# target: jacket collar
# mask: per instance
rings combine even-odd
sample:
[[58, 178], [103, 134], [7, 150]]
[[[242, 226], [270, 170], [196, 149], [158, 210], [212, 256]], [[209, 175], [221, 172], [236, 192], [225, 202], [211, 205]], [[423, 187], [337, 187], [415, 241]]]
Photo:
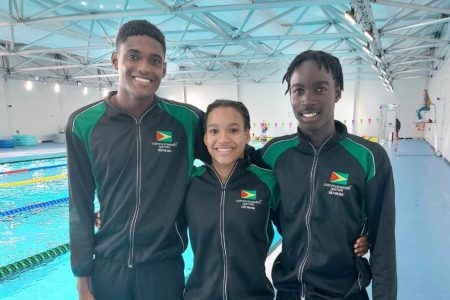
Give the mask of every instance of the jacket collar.
[[[106, 113], [108, 117], [112, 118], [119, 115], [123, 114], [131, 116], [130, 114], [125, 112], [119, 108], [114, 105], [111, 100], [112, 96], [116, 95], [118, 91], [110, 91], [104, 100], [106, 104]], [[154, 100], [152, 104], [147, 110], [147, 111], [153, 108], [160, 100], [160, 99], [155, 93], [154, 98]]]
[[[229, 177], [227, 181], [227, 186], [231, 183], [235, 181], [240, 179], [246, 172], [247, 169], [250, 165], [251, 164], [249, 159], [247, 158], [242, 158], [237, 160], [232, 172]], [[211, 175], [214, 179], [215, 181], [219, 182], [218, 174], [210, 164], [207, 164], [208, 168], [207, 168]]]
[[[324, 142], [319, 148], [321, 151], [325, 151], [331, 148], [337, 144], [347, 136], [347, 129], [345, 125], [339, 121], [335, 120], [335, 132], [331, 136], [327, 138]], [[300, 141], [299, 145], [299, 149], [305, 152], [314, 152], [314, 148], [309, 139], [300, 129], [301, 128], [297, 127], [297, 132], [299, 141]]]

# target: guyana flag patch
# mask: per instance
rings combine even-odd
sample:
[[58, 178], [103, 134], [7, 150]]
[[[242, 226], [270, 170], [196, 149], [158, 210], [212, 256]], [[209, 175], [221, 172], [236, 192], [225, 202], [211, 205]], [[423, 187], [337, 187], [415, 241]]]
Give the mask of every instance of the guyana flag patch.
[[170, 131], [156, 131], [156, 140], [159, 142], [166, 142], [171, 143], [172, 141], [172, 132]]
[[338, 172], [332, 171], [331, 174], [330, 178], [330, 182], [335, 184], [342, 185], [347, 185], [349, 176], [349, 174]]
[[256, 200], [256, 195], [257, 197], [256, 190], [241, 190], [240, 195], [241, 199], [252, 200]]

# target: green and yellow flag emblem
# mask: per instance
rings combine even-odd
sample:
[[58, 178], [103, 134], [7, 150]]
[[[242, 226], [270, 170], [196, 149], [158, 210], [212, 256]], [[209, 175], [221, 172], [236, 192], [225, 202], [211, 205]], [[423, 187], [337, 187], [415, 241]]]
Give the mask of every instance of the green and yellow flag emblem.
[[330, 182], [335, 184], [342, 185], [347, 185], [349, 176], [349, 174], [332, 171], [331, 174], [330, 178]]
[[170, 131], [156, 131], [156, 140], [159, 142], [172, 142], [172, 132]]
[[242, 199], [251, 200], [256, 200], [256, 190], [241, 190], [240, 196]]

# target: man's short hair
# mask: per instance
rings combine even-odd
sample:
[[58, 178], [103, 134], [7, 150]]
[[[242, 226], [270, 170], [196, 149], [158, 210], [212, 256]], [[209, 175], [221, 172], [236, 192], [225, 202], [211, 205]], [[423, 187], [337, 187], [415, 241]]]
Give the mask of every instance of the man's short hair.
[[166, 47], [165, 38], [162, 32], [153, 24], [145, 20], [133, 20], [123, 24], [119, 29], [116, 38], [116, 51], [121, 43], [125, 42], [128, 37], [133, 36], [147, 36], [153, 38], [159, 42], [163, 46], [164, 56], [166, 53]]

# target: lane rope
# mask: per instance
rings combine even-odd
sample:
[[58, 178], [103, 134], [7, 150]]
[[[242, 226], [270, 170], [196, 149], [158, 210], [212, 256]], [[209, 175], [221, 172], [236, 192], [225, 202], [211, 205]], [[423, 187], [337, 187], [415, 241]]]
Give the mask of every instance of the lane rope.
[[70, 247], [69, 243], [67, 243], [56, 247], [23, 259], [4, 266], [0, 267], [0, 280], [2, 280], [9, 276], [17, 273], [21, 271], [24, 271], [43, 263], [49, 261], [70, 251]]
[[26, 180], [22, 181], [11, 182], [7, 183], [0, 183], [0, 188], [3, 187], [9, 187], [20, 186], [35, 183], [49, 181], [55, 180], [68, 177], [67, 176], [67, 173], [63, 173], [63, 174], [39, 178]]
[[0, 212], [0, 217], [5, 217], [23, 213], [33, 210], [52, 206], [57, 205], [63, 203], [67, 203], [69, 199], [68, 197], [64, 197], [66, 198], [62, 198], [34, 204], [22, 207], [12, 209]]
[[38, 167], [30, 168], [20, 169], [5, 171], [0, 172], [0, 175], [6, 175], [19, 173], [28, 172], [45, 169], [55, 168], [60, 167], [64, 167], [68, 165], [66, 164], [57, 164], [59, 165], [54, 165]]

